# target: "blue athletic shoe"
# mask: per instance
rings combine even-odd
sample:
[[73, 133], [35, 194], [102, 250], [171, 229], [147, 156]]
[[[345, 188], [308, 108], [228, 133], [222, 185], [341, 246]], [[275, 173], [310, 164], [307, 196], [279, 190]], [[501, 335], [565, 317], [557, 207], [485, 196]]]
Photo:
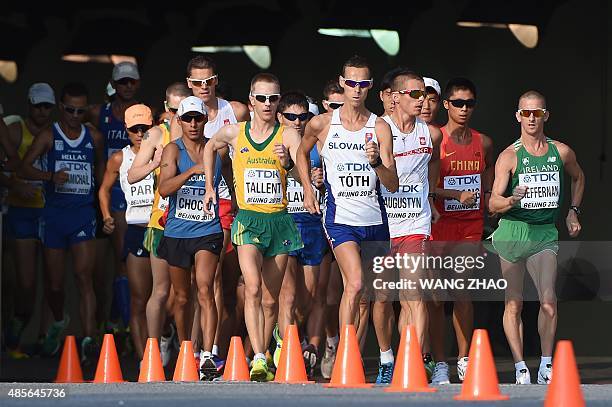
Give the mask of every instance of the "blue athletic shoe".
[[394, 367], [394, 362], [390, 362], [390, 363], [379, 364], [379, 368], [378, 375], [376, 380], [376, 384], [390, 384], [392, 379]]

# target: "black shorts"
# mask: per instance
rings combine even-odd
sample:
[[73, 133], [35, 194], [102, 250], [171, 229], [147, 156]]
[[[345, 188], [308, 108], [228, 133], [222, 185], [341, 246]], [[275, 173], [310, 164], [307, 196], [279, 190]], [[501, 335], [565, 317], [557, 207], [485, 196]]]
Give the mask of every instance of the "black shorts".
[[146, 231], [146, 227], [135, 225], [128, 225], [124, 239], [123, 256], [123, 260], [127, 259], [128, 255], [130, 253], [137, 257], [149, 258], [150, 254], [144, 247], [143, 243], [144, 235]]
[[166, 260], [171, 266], [189, 269], [195, 263], [195, 255], [198, 251], [205, 250], [219, 256], [223, 247], [223, 233], [217, 233], [201, 237], [191, 238], [175, 238], [163, 236], [158, 247], [158, 253], [159, 257]]

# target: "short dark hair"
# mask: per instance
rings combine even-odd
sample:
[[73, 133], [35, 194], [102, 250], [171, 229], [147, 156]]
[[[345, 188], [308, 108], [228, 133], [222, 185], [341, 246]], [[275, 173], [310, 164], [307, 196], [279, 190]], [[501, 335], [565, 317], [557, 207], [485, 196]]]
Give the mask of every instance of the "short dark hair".
[[402, 90], [402, 84], [404, 80], [416, 80], [424, 82], [423, 78], [419, 75], [413, 71], [406, 68], [401, 68], [395, 72], [395, 74], [391, 86], [392, 91]]
[[187, 67], [187, 76], [190, 77], [192, 69], [212, 69], [213, 73], [216, 73], [216, 65], [214, 61], [210, 57], [203, 55], [199, 55], [189, 60]]
[[342, 76], [344, 76], [347, 67], [363, 68], [367, 68], [370, 75], [371, 75], [372, 71], [370, 66], [368, 62], [364, 57], [358, 55], [354, 55], [348, 59], [344, 64], [342, 68]]
[[185, 97], [191, 96], [192, 92], [185, 83], [186, 82], [175, 82], [173, 83], [167, 87], [165, 94], [166, 95], [166, 99], [168, 99], [170, 95], [180, 96]]
[[335, 80], [330, 80], [328, 81], [323, 89], [323, 96], [325, 100], [328, 100], [330, 95], [335, 93], [339, 94], [343, 94], [344, 93], [344, 89], [340, 86], [337, 79]]
[[88, 98], [88, 90], [86, 86], [82, 83], [78, 82], [72, 82], [64, 85], [60, 93], [60, 99], [63, 103], [65, 96], [80, 97], [85, 96], [83, 97]]
[[273, 74], [269, 73], [258, 73], [252, 78], [250, 86], [250, 90], [252, 91], [254, 86], [257, 82], [264, 82], [277, 84], [280, 88], [280, 82], [278, 78]]
[[392, 87], [393, 82], [396, 77], [398, 73], [407, 68], [400, 67], [396, 67], [385, 73], [382, 79], [379, 87], [379, 91], [383, 91]]
[[466, 78], [461, 77], [457, 77], [448, 81], [445, 88], [444, 93], [444, 99], [448, 100], [452, 96], [455, 91], [462, 90], [468, 90], [472, 92], [475, 98], [477, 97], [477, 93], [476, 88], [473, 82]]
[[309, 109], [309, 106], [307, 97], [304, 93], [296, 91], [289, 91], [291, 92], [284, 93], [281, 97], [277, 108], [277, 112], [281, 113], [285, 110], [291, 106], [296, 105], [303, 108], [307, 113]]

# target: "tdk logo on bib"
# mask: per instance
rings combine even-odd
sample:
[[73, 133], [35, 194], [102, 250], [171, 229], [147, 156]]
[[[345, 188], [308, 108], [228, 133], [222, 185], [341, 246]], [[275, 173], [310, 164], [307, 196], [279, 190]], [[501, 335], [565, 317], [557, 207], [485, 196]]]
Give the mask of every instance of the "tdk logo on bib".
[[346, 163], [342, 164], [342, 163], [337, 165], [337, 171], [342, 172], [346, 171], [350, 172], [359, 171], [371, 171], [371, 168], [369, 164], [359, 163]]
[[266, 178], [278, 178], [278, 174], [276, 170], [257, 169], [255, 170], [249, 170], [248, 175], [249, 177]]
[[525, 175], [524, 180], [526, 183], [535, 182], [557, 182], [558, 180], [558, 173], [535, 173], [537, 174]]
[[479, 175], [473, 175], [471, 176], [463, 176], [465, 177], [458, 176], [448, 179], [448, 184], [451, 185], [458, 185], [456, 186], [467, 185], [480, 184], [480, 179]]

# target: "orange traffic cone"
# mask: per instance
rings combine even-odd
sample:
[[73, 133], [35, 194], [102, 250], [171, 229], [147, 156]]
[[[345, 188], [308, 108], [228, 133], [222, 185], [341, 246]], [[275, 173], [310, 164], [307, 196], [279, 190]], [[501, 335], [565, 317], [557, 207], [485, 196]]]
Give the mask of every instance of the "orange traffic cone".
[[475, 329], [470, 347], [469, 358], [469, 362], [465, 379], [462, 386], [461, 393], [453, 398], [459, 400], [479, 401], [480, 400], [490, 401], [497, 400], [505, 400], [510, 397], [500, 393], [498, 379], [487, 331], [483, 329]]
[[544, 407], [578, 407], [585, 406], [585, 402], [580, 385], [580, 380], [572, 344], [570, 340], [560, 340], [557, 344], [554, 356], [553, 369], [553, 374], [547, 392]]
[[389, 392], [436, 392], [435, 388], [429, 387], [422, 358], [421, 349], [418, 339], [415, 326], [411, 325], [405, 327], [401, 337], [391, 385], [384, 391]]
[[232, 336], [227, 358], [224, 369], [223, 380], [228, 381], [250, 381], [250, 376], [243, 345], [240, 336]]
[[199, 381], [198, 366], [196, 366], [192, 343], [191, 341], [184, 340], [181, 345], [173, 377], [173, 381]]
[[84, 383], [83, 376], [77, 351], [75, 337], [71, 335], [65, 337], [65, 341], [55, 382], [58, 383]]
[[124, 382], [115, 345], [113, 334], [105, 334], [104, 337], [101, 351], [94, 379], [94, 383], [113, 383]]
[[141, 364], [138, 382], [157, 382], [166, 380], [161, 358], [158, 342], [157, 338], [148, 338], [144, 352], [143, 358]]
[[302, 384], [307, 383], [315, 383], [312, 381], [308, 381], [298, 332], [297, 325], [288, 325], [283, 338], [283, 346], [281, 352], [279, 364], [275, 376], [275, 382], [280, 383]]
[[327, 387], [362, 388], [372, 387], [374, 385], [365, 383], [365, 375], [355, 329], [354, 325], [345, 325], [341, 333], [339, 345], [330, 383], [323, 386]]

